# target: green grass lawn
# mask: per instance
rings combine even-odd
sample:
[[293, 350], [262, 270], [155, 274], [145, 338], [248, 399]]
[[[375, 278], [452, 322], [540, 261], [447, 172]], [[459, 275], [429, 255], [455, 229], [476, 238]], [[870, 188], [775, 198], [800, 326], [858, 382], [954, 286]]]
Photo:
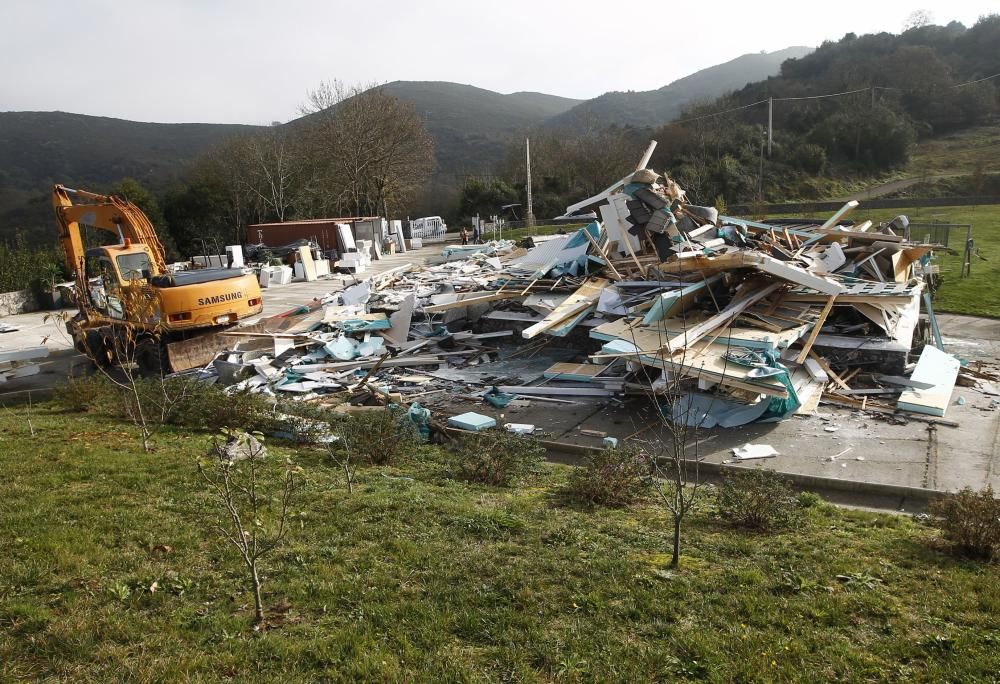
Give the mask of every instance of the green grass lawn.
[[266, 574], [265, 603], [291, 605], [282, 625], [261, 633], [251, 631], [251, 602], [236, 559], [204, 523], [206, 492], [193, 466], [209, 437], [172, 428], [159, 434], [155, 454], [143, 455], [129, 426], [85, 414], [68, 414], [46, 405], [33, 409], [31, 437], [24, 408], [0, 413], [0, 680], [145, 681], [677, 681], [988, 681], [1000, 671], [1000, 568], [953, 558], [934, 549], [935, 531], [907, 518], [819, 506], [806, 509], [804, 522], [781, 534], [761, 535], [734, 531], [714, 515], [711, 500], [689, 520], [681, 570], [667, 571], [669, 533], [666, 515], [652, 502], [621, 511], [567, 507], [557, 495], [569, 468], [549, 465], [535, 478], [509, 490], [470, 485], [446, 478], [431, 447], [396, 468], [362, 468], [354, 495], [346, 493], [339, 472], [316, 451], [271, 445], [274, 456], [293, 456], [304, 469], [307, 485], [297, 502], [289, 545], [274, 557]]
[[503, 238], [517, 241], [527, 236], [540, 235], [549, 235], [561, 232], [569, 233], [573, 232], [586, 225], [586, 223], [580, 223], [576, 224], [560, 224], [540, 225], [530, 228], [521, 228], [503, 231]]
[[[975, 246], [985, 260], [973, 258], [971, 278], [959, 278], [965, 236], [963, 231], [953, 235], [949, 245], [958, 253], [954, 257], [941, 251], [935, 255], [935, 261], [940, 267], [942, 284], [934, 300], [935, 311], [982, 316], [1000, 317], [1000, 206], [995, 205], [866, 210], [863, 201], [860, 207], [848, 217], [858, 222], [870, 219], [874, 222], [887, 221], [900, 214], [907, 215], [911, 222], [934, 223], [971, 224]], [[805, 215], [811, 218], [828, 218], [832, 211]], [[914, 230], [914, 239], [921, 239]]]

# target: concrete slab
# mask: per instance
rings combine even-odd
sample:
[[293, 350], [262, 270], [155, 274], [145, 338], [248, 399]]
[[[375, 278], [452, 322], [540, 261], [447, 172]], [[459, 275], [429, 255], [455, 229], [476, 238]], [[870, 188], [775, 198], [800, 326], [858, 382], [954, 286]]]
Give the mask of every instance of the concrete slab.
[[[965, 405], [951, 404], [947, 417], [959, 423], [960, 427], [933, 426], [913, 419], [902, 425], [891, 424], [878, 416], [836, 406], [820, 406], [818, 416], [798, 416], [776, 424], [752, 424], [738, 428], [702, 430], [697, 450], [692, 443], [687, 453], [698, 453], [706, 463], [724, 464], [732, 461], [731, 449], [747, 442], [770, 444], [780, 455], [749, 466], [770, 468], [791, 475], [837, 479], [859, 483], [954, 491], [966, 486], [978, 489], [990, 484], [1000, 490], [1000, 408], [994, 407], [993, 398], [970, 388], [956, 388], [953, 399], [963, 396]], [[635, 397], [623, 402], [574, 397], [572, 404], [536, 401], [516, 402], [501, 410], [487, 404], [464, 401], [443, 393], [423, 402], [439, 417], [472, 410], [494, 417], [499, 422], [525, 422], [537, 425], [539, 438], [565, 444], [601, 449], [603, 438], [581, 434], [580, 428], [602, 432], [623, 442], [628, 438], [652, 446], [669, 435], [657, 425], [656, 411], [646, 397]], [[870, 493], [852, 493], [847, 486], [837, 496], [847, 504], [912, 509], [919, 504], [886, 494], [877, 503]], [[582, 457], [565, 454], [555, 458], [568, 462], [579, 462]]]

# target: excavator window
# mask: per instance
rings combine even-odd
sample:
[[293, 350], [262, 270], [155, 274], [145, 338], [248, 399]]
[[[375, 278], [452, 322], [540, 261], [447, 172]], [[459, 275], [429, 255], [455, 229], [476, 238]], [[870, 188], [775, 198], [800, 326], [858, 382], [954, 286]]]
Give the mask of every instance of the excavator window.
[[147, 279], [151, 271], [151, 265], [149, 257], [146, 253], [135, 253], [133, 254], [121, 255], [116, 258], [119, 272], [124, 281], [141, 280]]
[[106, 315], [119, 319], [124, 319], [124, 312], [120, 296], [121, 285], [114, 266], [107, 256], [86, 255], [86, 271], [90, 300], [94, 307]]

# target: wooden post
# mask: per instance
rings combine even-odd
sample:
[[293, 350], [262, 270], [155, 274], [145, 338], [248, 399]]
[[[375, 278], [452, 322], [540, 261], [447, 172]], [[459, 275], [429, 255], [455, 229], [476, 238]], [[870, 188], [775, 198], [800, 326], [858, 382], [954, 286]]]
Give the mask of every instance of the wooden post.
[[622, 276], [617, 270], [611, 262], [611, 260], [607, 254], [590, 234], [588, 230], [583, 229], [584, 234], [597, 251], [600, 256], [606, 261], [612, 275], [615, 280], [622, 280]]

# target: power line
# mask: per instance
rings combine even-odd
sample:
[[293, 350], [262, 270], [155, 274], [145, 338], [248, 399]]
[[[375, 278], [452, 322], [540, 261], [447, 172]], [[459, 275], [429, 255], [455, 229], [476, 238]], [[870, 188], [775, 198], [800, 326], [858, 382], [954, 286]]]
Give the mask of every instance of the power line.
[[[778, 97], [770, 98], [771, 101], [801, 101], [837, 97], [878, 90], [896, 91], [901, 92], [908, 90], [903, 88], [873, 85], [872, 86], [841, 92], [809, 96], [787, 97]], [[686, 123], [711, 118], [729, 113], [746, 109], [769, 102], [769, 100], [760, 100], [749, 104], [695, 117], [669, 121], [664, 125], [670, 125]], [[1000, 72], [986, 77], [950, 86], [950, 90], [986, 81], [1000, 76]]]
[[823, 98], [836, 97], [870, 91], [870, 88], [862, 88], [854, 90], [835, 93], [811, 96], [789, 97], [775, 97], [773, 101], [781, 101], [804, 100], [819, 99]]
[[1000, 76], [1000, 73], [998, 73], [990, 76], [975, 80], [953, 86], [951, 88], [959, 88], [964, 86], [973, 84], [989, 80]]
[[690, 122], [722, 115], [728, 113], [745, 109], [761, 104], [767, 103], [769, 100], [762, 100], [746, 105], [705, 115], [683, 119], [673, 120], [667, 123], [667, 125]]

